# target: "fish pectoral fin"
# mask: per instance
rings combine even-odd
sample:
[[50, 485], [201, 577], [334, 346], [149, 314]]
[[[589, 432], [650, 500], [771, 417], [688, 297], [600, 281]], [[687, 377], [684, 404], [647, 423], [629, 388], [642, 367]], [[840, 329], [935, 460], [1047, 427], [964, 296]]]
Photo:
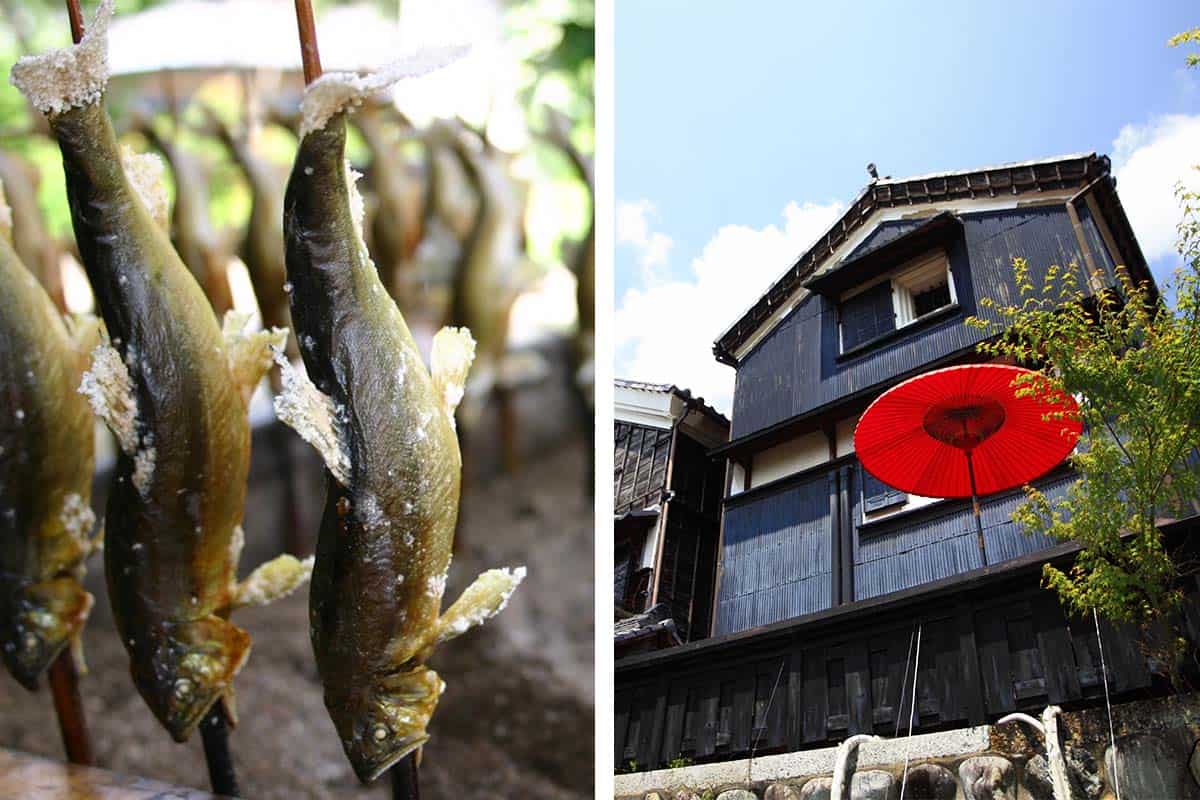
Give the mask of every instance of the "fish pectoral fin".
[[473, 627], [481, 624], [503, 610], [512, 594], [526, 576], [526, 568], [522, 566], [514, 569], [492, 569], [480, 574], [439, 619], [436, 643], [441, 643], [464, 633]]
[[455, 412], [464, 395], [468, 373], [475, 356], [475, 342], [469, 330], [464, 327], [444, 327], [435, 336], [432, 343], [431, 358], [431, 375], [436, 393], [448, 417], [453, 422]]
[[284, 348], [288, 335], [288, 329], [277, 328], [255, 331], [246, 331], [251, 316], [247, 313], [230, 310], [224, 315], [222, 331], [229, 364], [235, 383], [241, 391], [244, 402], [248, 404], [255, 389], [273, 363], [273, 350]]
[[219, 701], [223, 708], [227, 720], [231, 728], [236, 728], [239, 722], [236, 699], [236, 695], [234, 687], [231, 684]]
[[297, 559], [293, 556], [285, 554], [259, 566], [243, 581], [236, 584], [232, 603], [233, 607], [256, 606], [265, 605], [290, 594], [310, 579], [314, 562], [311, 556], [302, 560]]
[[343, 486], [349, 486], [350, 464], [348, 451], [332, 399], [323, 393], [313, 384], [302, 367], [298, 368], [289, 361], [280, 348], [275, 348], [274, 359], [280, 367], [282, 390], [274, 399], [274, 409], [278, 418], [294, 430], [318, 451], [330, 472]]
[[131, 456], [137, 451], [138, 437], [136, 428], [137, 404], [129, 371], [119, 352], [105, 341], [93, 348], [91, 366], [83, 374], [78, 391], [86, 396], [93, 411], [111, 430], [124, 453]]
[[77, 673], [80, 675], [84, 675], [88, 674], [88, 668], [85, 657], [81, 635], [77, 635], [70, 640], [69, 647], [70, 654]]

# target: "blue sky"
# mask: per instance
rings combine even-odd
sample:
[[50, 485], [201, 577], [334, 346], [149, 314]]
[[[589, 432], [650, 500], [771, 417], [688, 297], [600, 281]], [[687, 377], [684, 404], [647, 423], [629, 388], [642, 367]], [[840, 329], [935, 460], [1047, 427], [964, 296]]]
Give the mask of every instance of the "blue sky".
[[901, 176], [1093, 150], [1113, 155], [1121, 195], [1156, 272], [1164, 274], [1176, 265], [1169, 247], [1177, 218], [1169, 188], [1188, 163], [1200, 163], [1200, 70], [1185, 70], [1183, 51], [1164, 46], [1169, 35], [1200, 24], [1200, 8], [1193, 2], [1129, 3], [985, 2], [819, 4], [803, 2], [704, 2], [617, 0], [615, 15], [615, 138], [617, 375], [689, 385], [727, 410], [733, 371], [710, 362], [709, 344], [836, 216], [867, 182], [866, 163], [876, 162], [881, 175]]

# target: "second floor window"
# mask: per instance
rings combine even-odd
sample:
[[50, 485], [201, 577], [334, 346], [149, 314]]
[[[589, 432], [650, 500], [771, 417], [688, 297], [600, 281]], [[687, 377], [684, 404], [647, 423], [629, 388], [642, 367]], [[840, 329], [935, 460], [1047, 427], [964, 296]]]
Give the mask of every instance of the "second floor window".
[[844, 296], [839, 307], [841, 351], [848, 352], [953, 304], [956, 298], [946, 253], [939, 250], [916, 259], [889, 277], [865, 288], [856, 290]]
[[860, 465], [860, 471], [862, 482], [863, 510], [865, 514], [892, 508], [906, 503], [908, 499], [906, 493], [892, 487], [876, 478]]

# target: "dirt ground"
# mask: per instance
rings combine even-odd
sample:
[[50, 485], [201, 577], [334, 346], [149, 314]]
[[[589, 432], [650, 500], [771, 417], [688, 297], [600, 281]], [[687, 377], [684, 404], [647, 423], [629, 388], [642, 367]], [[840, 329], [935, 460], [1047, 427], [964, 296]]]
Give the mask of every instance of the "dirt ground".
[[[528, 461], [516, 476], [475, 481], [465, 497], [459, 549], [452, 565], [447, 596], [451, 600], [484, 568], [526, 564], [529, 576], [500, 617], [437, 651], [433, 664], [448, 686], [432, 721], [420, 776], [424, 798], [544, 798], [551, 800], [591, 797], [593, 768], [593, 528], [591, 499], [583, 494], [584, 447], [577, 443]], [[251, 632], [254, 652], [235, 682], [241, 724], [231, 737], [244, 798], [380, 798], [388, 796], [385, 780], [364, 788], [356, 781], [324, 709], [307, 634], [307, 590], [274, 605], [236, 613], [234, 620]], [[200, 736], [176, 746], [151, 715], [130, 683], [126, 656], [117, 639], [96, 576], [102, 567], [94, 560], [89, 587], [98, 598], [84, 638], [90, 671], [81, 684], [100, 767], [197, 788], [208, 788]], [[48, 691], [28, 694], [0, 669], [0, 746], [61, 759], [61, 745]], [[241, 569], [251, 569], [264, 556], [248, 547]], [[247, 514], [247, 536], [251, 535], [252, 507]]]

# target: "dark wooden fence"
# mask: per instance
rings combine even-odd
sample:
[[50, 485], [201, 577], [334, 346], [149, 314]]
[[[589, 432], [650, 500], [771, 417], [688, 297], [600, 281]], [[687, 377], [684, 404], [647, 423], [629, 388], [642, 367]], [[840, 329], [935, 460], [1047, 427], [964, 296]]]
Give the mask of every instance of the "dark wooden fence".
[[[840, 606], [801, 618], [668, 650], [625, 658], [616, 664], [615, 759], [619, 769], [653, 770], [678, 757], [703, 762], [832, 745], [857, 732], [891, 736], [907, 730], [912, 680], [911, 668], [918, 626], [921, 634], [914, 730], [920, 732], [982, 724], [1015, 710], [1037, 711], [1051, 703], [1074, 706], [1104, 701], [1099, 644], [1093, 618], [1067, 618], [1053, 594], [1039, 587], [1041, 564], [1049, 559], [1068, 561], [1075, 548], [1064, 545], [930, 584]], [[1115, 627], [1099, 622], [1110, 691], [1115, 699], [1171, 691], [1136, 629]], [[1200, 588], [1192, 578], [1182, 625], [1193, 647], [1200, 643]]]

